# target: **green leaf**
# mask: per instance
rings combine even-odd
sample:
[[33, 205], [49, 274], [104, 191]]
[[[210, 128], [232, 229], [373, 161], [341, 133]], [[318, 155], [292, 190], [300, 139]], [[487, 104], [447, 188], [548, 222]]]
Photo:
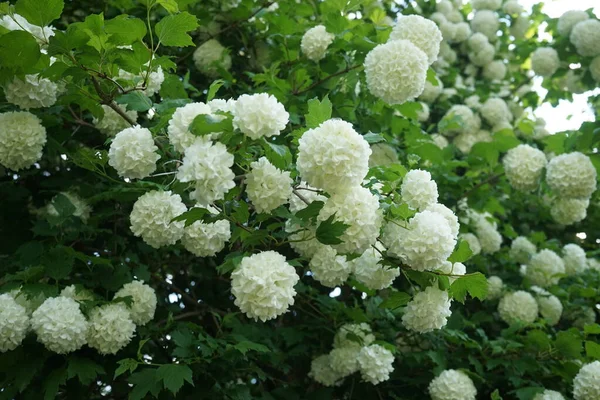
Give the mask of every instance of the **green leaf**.
[[384, 137], [381, 134], [370, 132], [362, 136], [369, 144], [381, 143], [386, 141]]
[[164, 388], [170, 391], [175, 395], [183, 385], [185, 380], [193, 386], [192, 371], [187, 365], [171, 364], [160, 366], [156, 372], [156, 378], [163, 381]]
[[118, 361], [119, 366], [115, 371], [113, 379], [117, 378], [119, 376], [128, 370], [131, 374], [132, 373], [136, 370], [139, 364], [139, 362], [133, 359], [129, 358]]
[[532, 346], [540, 351], [545, 351], [549, 350], [551, 346], [551, 342], [547, 334], [541, 330], [532, 330], [527, 332], [527, 342]]
[[594, 324], [586, 325], [584, 326], [584, 330], [585, 334], [600, 334], [600, 325], [595, 323]]
[[430, 67], [427, 72], [427, 75], [426, 80], [432, 84], [434, 86], [439, 86], [439, 82], [437, 78], [437, 76], [434, 69]]
[[179, 7], [176, 1], [174, 0], [156, 0], [156, 4], [158, 4], [162, 6], [165, 10], [171, 14], [179, 12]]
[[57, 246], [43, 256], [42, 261], [46, 269], [46, 272], [48, 276], [56, 280], [60, 280], [68, 277], [72, 270], [74, 262], [74, 259], [71, 253], [66, 250], [63, 246]]
[[448, 291], [449, 296], [462, 303], [464, 303], [467, 293], [473, 298], [477, 298], [482, 301], [486, 298], [488, 290], [488, 285], [487, 280], [483, 274], [478, 272], [460, 277], [453, 282]]
[[516, 396], [519, 400], [532, 400], [536, 394], [541, 393], [545, 390], [544, 389], [543, 387], [525, 387], [515, 390], [514, 392]]
[[141, 91], [137, 90], [121, 96], [116, 99], [116, 102], [120, 104], [127, 104], [127, 109], [141, 112], [149, 110], [152, 106], [152, 101], [145, 95]]
[[176, 75], [168, 74], [160, 88], [160, 97], [164, 99], [185, 99], [189, 97], [186, 91], [183, 83], [180, 78]]
[[454, 251], [448, 259], [448, 261], [454, 263], [458, 262], [463, 263], [467, 261], [473, 254], [467, 241], [460, 239], [458, 245]]
[[340, 221], [334, 221], [335, 213], [326, 220], [320, 223], [316, 231], [316, 237], [318, 241], [324, 244], [331, 245], [336, 245], [342, 243], [341, 237], [350, 225], [344, 223]]
[[157, 376], [157, 370], [150, 368], [146, 368], [141, 371], [134, 373], [128, 378], [128, 382], [134, 385], [129, 394], [129, 400], [143, 400], [149, 392], [156, 398], [161, 389], [160, 381]]
[[306, 126], [309, 128], [316, 128], [322, 123], [326, 121], [331, 118], [332, 114], [332, 104], [328, 97], [329, 96], [325, 96], [321, 102], [316, 97], [308, 101], [308, 112], [305, 116], [306, 122]]
[[233, 348], [239, 351], [243, 354], [245, 355], [248, 351], [255, 351], [261, 353], [267, 353], [272, 351], [267, 347], [261, 344], [246, 340], [242, 340], [234, 345]]
[[407, 304], [411, 300], [411, 296], [404, 292], [392, 292], [379, 306], [379, 308], [394, 309], [401, 307]]
[[299, 218], [304, 221], [316, 220], [316, 218], [324, 205], [324, 201], [314, 201], [308, 205], [304, 208], [294, 214]]
[[194, 46], [192, 39], [186, 32], [194, 30], [198, 27], [198, 22], [196, 17], [187, 12], [183, 12], [179, 14], [166, 16], [155, 25], [155, 32], [158, 37], [160, 43], [165, 46], [175, 46], [179, 47], [184, 46]]
[[[390, 213], [395, 217], [397, 217], [403, 220], [407, 220], [415, 215], [417, 211], [413, 209], [410, 208], [407, 203], [403, 203], [401, 204], [392, 204], [389, 208]], [[391, 222], [389, 223], [393, 223], [395, 222]]]
[[32, 66], [37, 62], [41, 55], [39, 45], [29, 32], [21, 31], [12, 31], [2, 36], [2, 40], [0, 40], [0, 59], [4, 68], [22, 68]]
[[203, 136], [213, 133], [222, 132], [229, 132], [233, 131], [232, 119], [231, 115], [211, 114], [201, 114], [196, 116], [189, 128], [189, 129], [194, 135]]
[[63, 368], [55, 369], [44, 379], [44, 400], [51, 400], [55, 399], [58, 392], [60, 386], [65, 384], [67, 379], [67, 371], [65, 367], [61, 367]]
[[265, 155], [268, 160], [276, 167], [283, 171], [287, 170], [292, 162], [292, 155], [290, 150], [288, 146], [272, 143], [269, 139], [263, 138], [262, 144], [265, 151]]
[[521, 143], [514, 133], [511, 129], [503, 129], [493, 134], [493, 142], [498, 150], [501, 152], [507, 151], [517, 146]]
[[221, 79], [220, 79], [213, 81], [209, 88], [207, 95], [207, 100], [205, 101], [209, 102], [215, 98], [216, 94], [220, 88], [224, 85], [225, 81]]
[[586, 341], [585, 344], [585, 348], [587, 357], [589, 357], [595, 360], [600, 360], [600, 344], [597, 343], [592, 341]]
[[581, 354], [583, 346], [582, 341], [578, 335], [568, 331], [562, 331], [557, 333], [556, 338], [554, 344], [558, 351], [564, 356], [570, 358], [579, 358]]
[[117, 45], [129, 45], [135, 42], [143, 39], [147, 32], [145, 23], [140, 18], [132, 18], [126, 15], [120, 15], [112, 19], [105, 21], [105, 32], [111, 35], [109, 41]]
[[15, 9], [16, 13], [24, 17], [30, 23], [42, 27], [49, 25], [49, 23], [61, 16], [64, 5], [64, 0], [18, 0], [15, 5]]
[[185, 227], [190, 225], [197, 221], [202, 221], [205, 215], [210, 214], [209, 210], [199, 207], [194, 207], [178, 216], [172, 219], [171, 222], [181, 221], [185, 221]]
[[103, 374], [105, 372], [103, 367], [90, 359], [77, 356], [71, 356], [69, 359], [68, 367], [67, 371], [69, 380], [70, 379], [77, 376], [82, 385], [88, 386], [99, 374]]

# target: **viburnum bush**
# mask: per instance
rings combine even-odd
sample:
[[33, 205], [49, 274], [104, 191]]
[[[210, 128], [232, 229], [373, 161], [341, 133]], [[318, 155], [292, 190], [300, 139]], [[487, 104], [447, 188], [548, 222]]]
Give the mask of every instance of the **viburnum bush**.
[[[600, 86], [600, 19], [591, 11], [569, 11], [556, 20], [544, 14], [542, 3], [527, 13], [517, 0], [426, 1], [322, 0], [270, 1], [254, 0], [18, 0], [0, 4], [0, 399], [273, 399], [600, 400], [600, 269], [599, 122], [585, 122], [576, 130], [552, 134], [533, 112], [544, 103], [554, 104]], [[600, 96], [588, 98], [596, 116], [600, 114]]]

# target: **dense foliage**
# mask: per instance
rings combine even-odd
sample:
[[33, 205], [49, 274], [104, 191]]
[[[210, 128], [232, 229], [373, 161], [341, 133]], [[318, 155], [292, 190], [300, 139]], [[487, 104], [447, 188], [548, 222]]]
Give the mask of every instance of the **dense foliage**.
[[[600, 198], [596, 189], [600, 158], [600, 123], [586, 121], [578, 130], [551, 134], [532, 112], [546, 101], [554, 105], [600, 84], [600, 22], [591, 10], [571, 12], [556, 20], [546, 16], [540, 3], [527, 14], [516, 0], [429, 1], [319, 0], [111, 0], [107, 1], [19, 0], [0, 3], [0, 399], [364, 399], [562, 399], [591, 400], [600, 398], [600, 260]], [[600, 115], [600, 96], [589, 98], [596, 116]], [[532, 89], [534, 79], [542, 82], [544, 97]]]

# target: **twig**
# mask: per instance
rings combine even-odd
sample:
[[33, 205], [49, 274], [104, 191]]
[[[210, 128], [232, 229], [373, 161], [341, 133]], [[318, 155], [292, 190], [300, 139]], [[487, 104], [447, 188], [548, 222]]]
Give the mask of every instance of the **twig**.
[[362, 67], [362, 66], [363, 65], [360, 64], [349, 67], [345, 68], [345, 69], [321, 79], [319, 81], [315, 82], [311, 85], [305, 89], [299, 91], [297, 90], [293, 92], [292, 91], [293, 95], [299, 95], [311, 90], [316, 87], [334, 77], [342, 75], [352, 70]]
[[476, 185], [472, 188], [464, 193], [461, 197], [467, 197], [473, 193], [475, 191], [486, 184], [490, 183], [504, 175], [504, 172], [499, 174], [493, 175], [485, 180]]
[[306, 198], [297, 191], [297, 189], [293, 189], [293, 193], [301, 200], [306, 204], [309, 205], [310, 203]]
[[69, 110], [76, 123], [80, 124], [81, 125], [90, 127], [94, 128], [96, 127], [92, 124], [88, 123], [88, 122], [83, 120], [79, 117], [78, 117], [74, 111], [71, 107], [72, 106], [68, 106], [68, 110]]
[[[194, 316], [199, 316], [205, 313], [203, 312], [205, 311], [197, 310], [196, 311], [192, 311], [180, 314], [172, 318], [173, 321], [179, 320]], [[159, 320], [158, 325], [162, 325], [167, 323], [169, 319], [165, 319], [165, 320], [160, 321]]]

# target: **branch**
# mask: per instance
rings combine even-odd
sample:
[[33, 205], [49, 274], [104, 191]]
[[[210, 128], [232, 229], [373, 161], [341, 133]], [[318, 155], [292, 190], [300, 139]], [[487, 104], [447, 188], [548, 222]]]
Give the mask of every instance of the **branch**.
[[464, 193], [461, 197], [467, 197], [470, 195], [475, 191], [486, 184], [490, 183], [504, 175], [504, 171], [502, 173], [494, 175], [493, 175], [485, 180], [476, 185], [472, 188]]
[[132, 126], [133, 126], [137, 125], [135, 121], [130, 118], [115, 102], [111, 100], [111, 101], [107, 103], [103, 103], [105, 104], [112, 109], [124, 119]]
[[305, 89], [301, 90], [297, 90], [293, 92], [292, 91], [293, 95], [299, 95], [311, 90], [316, 87], [334, 77], [342, 75], [352, 70], [362, 67], [362, 66], [363, 65], [360, 64], [349, 67], [345, 68], [345, 69], [338, 72], [330, 75], [314, 83]]
[[293, 193], [301, 200], [306, 204], [309, 205], [310, 203], [306, 198], [297, 191], [297, 189], [293, 189]]

